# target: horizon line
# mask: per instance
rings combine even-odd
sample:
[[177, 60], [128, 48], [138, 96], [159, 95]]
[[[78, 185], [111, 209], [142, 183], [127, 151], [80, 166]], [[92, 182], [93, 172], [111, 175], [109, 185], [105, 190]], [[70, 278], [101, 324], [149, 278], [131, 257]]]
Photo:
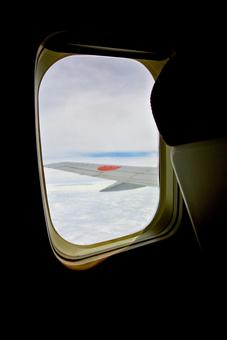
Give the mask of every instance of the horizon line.
[[81, 156], [94, 157], [142, 157], [154, 155], [158, 154], [158, 151], [105, 151], [103, 152], [81, 152], [80, 154]]

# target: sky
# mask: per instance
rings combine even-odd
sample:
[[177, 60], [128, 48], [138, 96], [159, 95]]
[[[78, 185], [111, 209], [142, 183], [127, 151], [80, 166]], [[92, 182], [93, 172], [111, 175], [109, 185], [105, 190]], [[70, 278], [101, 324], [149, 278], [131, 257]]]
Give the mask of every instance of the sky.
[[[95, 56], [76, 55], [65, 58], [55, 63], [45, 74], [40, 86], [39, 97], [39, 109], [41, 141], [44, 164], [56, 161], [78, 161], [102, 164], [112, 164], [144, 166], [158, 166], [158, 134], [151, 110], [150, 103], [150, 94], [154, 81], [148, 70], [141, 63], [129, 59]], [[70, 242], [82, 245], [105, 241], [141, 230], [147, 226], [156, 212], [159, 200], [159, 187], [148, 187], [118, 192], [98, 192], [114, 182], [90, 177], [44, 168], [48, 199], [52, 222], [58, 233], [65, 239]]]
[[47, 71], [41, 83], [39, 94], [39, 106], [42, 144], [44, 160], [59, 158], [67, 156], [71, 157], [77, 153], [90, 152], [121, 152], [148, 151], [157, 150], [158, 143], [157, 132], [150, 105], [150, 94], [154, 82], [151, 75], [144, 65], [134, 60], [123, 58], [116, 58], [110, 57], [77, 55], [67, 57], [57, 62]]

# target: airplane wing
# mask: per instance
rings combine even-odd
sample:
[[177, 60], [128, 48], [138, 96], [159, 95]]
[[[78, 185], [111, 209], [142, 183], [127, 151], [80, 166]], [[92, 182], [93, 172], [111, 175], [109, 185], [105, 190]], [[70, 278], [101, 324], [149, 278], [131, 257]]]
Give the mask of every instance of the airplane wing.
[[114, 180], [117, 182], [110, 186], [100, 191], [113, 191], [126, 190], [138, 188], [146, 186], [159, 186], [159, 173], [157, 167], [143, 167], [131, 166], [109, 165], [87, 163], [73, 162], [60, 162], [58, 163], [53, 163], [45, 165], [45, 167], [53, 169], [76, 173], [82, 175], [97, 177], [103, 178], [109, 180]]

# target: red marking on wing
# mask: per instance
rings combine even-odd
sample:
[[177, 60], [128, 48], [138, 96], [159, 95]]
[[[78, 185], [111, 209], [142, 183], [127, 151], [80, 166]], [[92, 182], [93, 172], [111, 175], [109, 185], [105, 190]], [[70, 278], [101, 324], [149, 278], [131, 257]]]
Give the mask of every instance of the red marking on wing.
[[121, 166], [106, 165], [102, 166], [101, 166], [97, 168], [97, 170], [102, 171], [111, 171], [116, 170], [121, 168]]

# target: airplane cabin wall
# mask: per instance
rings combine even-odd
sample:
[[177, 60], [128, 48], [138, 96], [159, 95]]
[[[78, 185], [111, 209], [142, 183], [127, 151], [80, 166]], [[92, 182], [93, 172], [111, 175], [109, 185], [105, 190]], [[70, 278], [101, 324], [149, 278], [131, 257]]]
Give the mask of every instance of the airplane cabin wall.
[[204, 251], [215, 252], [223, 252], [225, 248], [225, 228], [227, 217], [227, 182], [226, 178], [227, 160], [227, 138], [219, 138], [200, 142], [196, 142], [172, 147], [171, 155], [173, 167], [184, 198], [191, 221], [198, 238], [201, 246]]

